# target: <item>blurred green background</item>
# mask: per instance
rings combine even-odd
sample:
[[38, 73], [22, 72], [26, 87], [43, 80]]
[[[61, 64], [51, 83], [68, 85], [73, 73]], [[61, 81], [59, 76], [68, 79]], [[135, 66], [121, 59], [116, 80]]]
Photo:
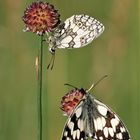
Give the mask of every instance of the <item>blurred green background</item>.
[[[115, 110], [125, 123], [131, 135], [133, 140], [139, 140], [140, 120], [140, 67], [139, 30], [139, 18], [138, 20], [139, 6], [138, 1], [134, 0], [110, 0], [106, 1], [92, 0], [80, 1], [82, 0], [49, 0], [49, 2], [57, 8], [61, 14], [61, 18], [63, 21], [74, 14], [82, 14], [84, 13], [96, 18], [105, 25], [105, 31], [101, 36], [86, 47], [80, 49], [66, 50], [57, 50], [54, 69], [51, 71], [46, 68], [51, 56], [48, 51], [47, 44], [44, 47], [43, 85], [43, 140], [59, 140], [61, 135], [66, 118], [62, 116], [62, 111], [59, 109], [61, 97], [72, 88], [62, 85], [65, 83], [69, 83], [79, 87], [89, 88], [92, 83], [96, 81], [104, 75], [108, 73], [108, 78], [101, 82], [92, 92], [96, 98], [101, 100]], [[35, 65], [35, 56], [36, 58], [39, 42], [39, 37], [34, 34], [21, 32], [24, 27], [24, 25], [21, 18], [26, 7], [31, 4], [32, 0], [6, 0], [4, 1], [0, 1], [0, 79], [0, 140], [37, 140], [37, 105], [36, 101], [37, 97], [37, 87]]]

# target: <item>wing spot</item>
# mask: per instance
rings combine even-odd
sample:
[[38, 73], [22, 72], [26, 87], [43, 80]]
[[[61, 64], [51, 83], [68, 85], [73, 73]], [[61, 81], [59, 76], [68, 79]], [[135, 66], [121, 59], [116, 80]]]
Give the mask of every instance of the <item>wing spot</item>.
[[71, 122], [68, 124], [69, 129], [70, 127], [71, 132], [73, 132], [74, 124], [75, 123]]
[[85, 130], [84, 129], [84, 125], [83, 120], [79, 119], [78, 122], [78, 127], [80, 130], [81, 131]]
[[103, 140], [103, 137], [101, 136], [98, 138], [101, 140]]
[[103, 130], [105, 137], [108, 138], [108, 128], [106, 126]]
[[82, 25], [82, 22], [78, 22], [77, 25], [78, 27], [82, 27], [83, 23]]
[[75, 140], [76, 136], [76, 131], [73, 131], [73, 135], [72, 133], [73, 137], [74, 140]]
[[108, 115], [107, 114], [107, 108], [103, 107], [105, 106], [98, 105], [97, 107], [100, 114], [104, 116]]
[[99, 117], [96, 119], [98, 130], [102, 130], [103, 126], [102, 125], [102, 121], [100, 117]]
[[77, 133], [77, 139], [79, 140], [80, 136], [80, 130], [78, 128]]
[[117, 135], [116, 133], [116, 138], [121, 139], [123, 139], [123, 137], [122, 133], [118, 133]]
[[64, 136], [67, 136], [68, 132], [66, 130], [64, 133]]
[[85, 32], [86, 30], [86, 26], [82, 26], [82, 28]]
[[111, 137], [115, 136], [114, 135], [113, 129], [110, 127], [109, 126], [108, 130]]
[[79, 107], [76, 112], [76, 117], [79, 118], [80, 117], [82, 112], [82, 108], [80, 107]]
[[120, 122], [116, 119], [115, 118], [111, 119], [111, 124], [114, 131], [115, 133], [116, 131], [116, 127], [119, 123]]
[[101, 117], [102, 123], [103, 128], [106, 124], [106, 121], [104, 117]]

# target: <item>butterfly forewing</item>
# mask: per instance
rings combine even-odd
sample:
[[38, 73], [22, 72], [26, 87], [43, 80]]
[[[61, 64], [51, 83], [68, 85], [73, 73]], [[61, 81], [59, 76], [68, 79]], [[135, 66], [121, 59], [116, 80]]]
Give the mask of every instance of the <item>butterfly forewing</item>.
[[100, 102], [101, 101], [95, 99], [88, 93], [87, 92], [79, 104], [74, 109], [71, 115], [70, 115], [63, 131], [62, 140], [84, 140], [88, 138], [92, 138], [94, 140], [130, 140], [130, 137], [127, 129], [123, 123], [116, 114], [115, 112], [114, 112], [108, 107], [104, 104]]
[[82, 112], [83, 114], [82, 110], [83, 106], [83, 102], [82, 100], [76, 108], [75, 107], [75, 112], [74, 112], [69, 116], [64, 128], [62, 136], [62, 140], [85, 140], [87, 136], [85, 135], [87, 135], [85, 129], [85, 122]]
[[104, 104], [98, 100], [94, 99], [94, 102], [98, 112], [97, 113], [98, 115], [96, 119], [94, 119], [95, 134], [95, 138], [99, 139], [99, 140], [103, 139], [101, 140], [110, 140], [108, 139], [117, 140], [130, 140], [129, 132], [128, 131], [124, 124], [117, 115], [117, 114]]

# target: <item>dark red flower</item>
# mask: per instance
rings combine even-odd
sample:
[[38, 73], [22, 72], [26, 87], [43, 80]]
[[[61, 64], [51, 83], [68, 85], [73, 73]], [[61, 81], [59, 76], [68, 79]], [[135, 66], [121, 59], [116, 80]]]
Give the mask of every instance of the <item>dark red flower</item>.
[[72, 90], [64, 96], [62, 98], [61, 103], [61, 107], [60, 107], [64, 112], [65, 115], [70, 116], [70, 115], [73, 111], [74, 109], [79, 103], [83, 98], [84, 95], [86, 94], [84, 90], [82, 89], [75, 89], [73, 90]]
[[60, 18], [59, 20], [60, 15], [59, 15], [57, 10], [54, 9], [54, 6], [48, 3], [40, 1], [36, 2], [34, 2], [26, 9], [24, 13], [23, 20], [26, 25], [26, 27], [25, 31], [30, 31], [36, 33], [40, 35], [43, 35], [44, 33], [53, 31], [56, 26], [60, 23]]

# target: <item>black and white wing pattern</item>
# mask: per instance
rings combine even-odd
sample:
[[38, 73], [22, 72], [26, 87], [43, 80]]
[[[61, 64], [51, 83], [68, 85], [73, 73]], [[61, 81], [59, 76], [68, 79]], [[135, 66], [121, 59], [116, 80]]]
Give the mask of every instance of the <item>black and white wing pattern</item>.
[[87, 15], [81, 14], [83, 15], [74, 15], [66, 20], [64, 23], [60, 24], [54, 32], [49, 38], [49, 46], [50, 46], [49, 50], [52, 51], [53, 51], [58, 48], [79, 48], [85, 46], [90, 43], [96, 38], [104, 31], [104, 27], [102, 23], [101, 23], [97, 20], [94, 18]]
[[62, 136], [62, 140], [85, 140], [89, 138], [93, 139], [94, 140], [130, 140], [130, 136], [128, 130], [120, 119], [116, 114], [115, 112], [114, 112], [108, 107], [104, 104], [100, 102], [101, 101], [95, 99], [88, 93], [86, 93], [85, 97], [81, 100], [77, 107], [74, 109], [72, 113], [69, 117], [65, 125]]
[[85, 140], [87, 137], [87, 135], [85, 127], [85, 118], [83, 118], [83, 107], [84, 101], [81, 101], [77, 107], [76, 107], [74, 111], [68, 119], [65, 125], [62, 136], [62, 140]]

